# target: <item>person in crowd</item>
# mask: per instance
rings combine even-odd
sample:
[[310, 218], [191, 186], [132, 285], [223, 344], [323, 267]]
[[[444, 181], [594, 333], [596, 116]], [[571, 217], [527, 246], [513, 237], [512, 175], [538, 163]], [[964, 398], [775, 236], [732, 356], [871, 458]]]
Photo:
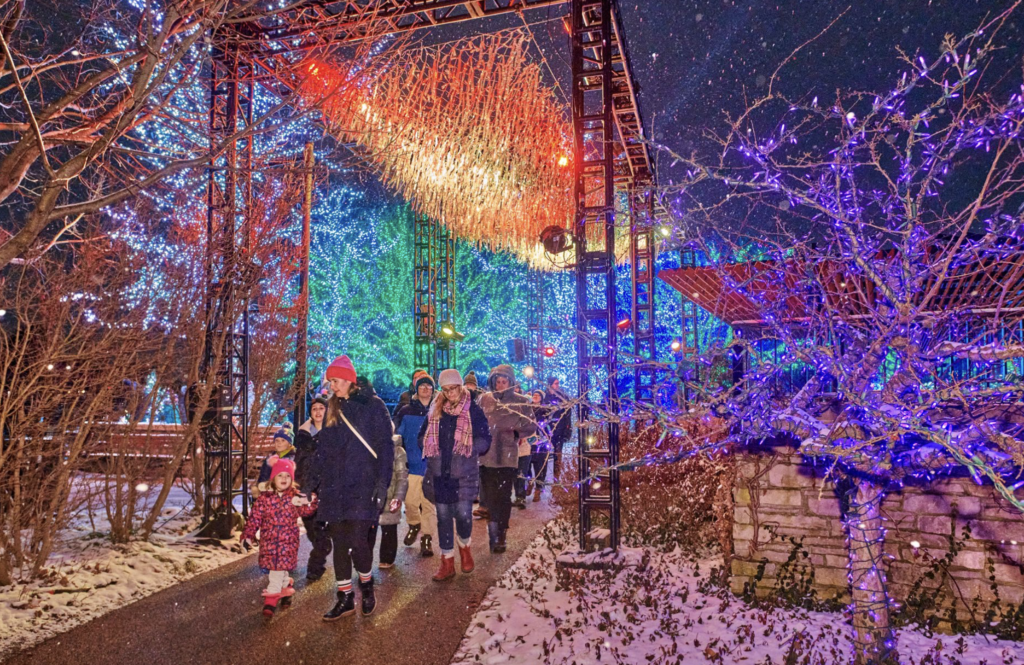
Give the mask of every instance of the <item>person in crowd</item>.
[[422, 424], [419, 436], [427, 463], [424, 484], [424, 494], [437, 508], [438, 539], [441, 552], [441, 565], [433, 580], [442, 582], [455, 577], [454, 550], [457, 541], [460, 557], [460, 568], [464, 574], [471, 573], [475, 566], [471, 551], [472, 521], [472, 502], [479, 490], [479, 456], [488, 450], [492, 438], [485, 414], [472, 399], [458, 371], [454, 369], [445, 369], [438, 375], [441, 392], [431, 406], [427, 420]]
[[499, 365], [492, 370], [488, 380], [490, 391], [480, 396], [479, 405], [487, 418], [491, 434], [491, 446], [481, 458], [481, 504], [489, 511], [488, 528], [491, 553], [503, 553], [506, 549], [506, 535], [511, 511], [513, 486], [518, 471], [519, 443], [522, 438], [529, 437], [537, 430], [530, 408], [530, 398], [515, 392], [516, 383], [514, 369], [508, 365]]
[[358, 576], [361, 595], [361, 609], [364, 616], [371, 615], [376, 606], [372, 574], [373, 553], [368, 541], [368, 533], [379, 520], [393, 475], [392, 423], [386, 405], [376, 394], [368, 381], [358, 379], [351, 359], [343, 354], [332, 362], [326, 372], [332, 394], [328, 400], [324, 428], [320, 431], [312, 468], [315, 480], [312, 489], [319, 498], [318, 518], [327, 523], [327, 532], [332, 541], [334, 569], [337, 583], [337, 602], [323, 617], [325, 621], [334, 621], [355, 612], [352, 573], [353, 565]]
[[482, 392], [479, 387], [477, 377], [474, 371], [469, 371], [464, 378], [464, 387], [469, 393], [472, 400], [476, 402]]
[[[392, 437], [394, 448], [393, 472], [385, 503], [386, 509], [379, 519], [381, 538], [378, 569], [388, 569], [393, 567], [396, 559], [398, 546], [398, 526], [401, 520], [401, 506], [407, 494], [408, 486], [408, 477], [407, 456], [402, 444], [402, 437], [395, 433]], [[371, 551], [375, 544], [377, 529], [375, 524], [368, 535]]]
[[296, 450], [293, 444], [294, 440], [294, 434], [291, 422], [285, 421], [280, 429], [274, 434], [272, 441], [274, 448], [274, 452], [266, 458], [261, 466], [253, 495], [258, 497], [259, 486], [270, 480], [273, 466], [281, 459], [295, 460]]
[[545, 394], [544, 402], [549, 408], [546, 424], [549, 429], [553, 461], [553, 480], [557, 483], [560, 477], [563, 446], [571, 436], [571, 410], [568, 397], [560, 388], [560, 380], [556, 377], [548, 377], [548, 388]]
[[295, 464], [292, 460], [281, 458], [274, 463], [268, 480], [263, 482], [260, 495], [253, 507], [241, 538], [243, 547], [248, 551], [255, 545], [258, 533], [259, 554], [258, 564], [268, 575], [268, 587], [262, 592], [264, 616], [272, 617], [280, 602], [282, 607], [289, 606], [294, 593], [293, 582], [288, 573], [296, 567], [299, 544], [298, 517], [310, 517], [317, 510], [317, 502], [299, 494], [294, 481]]
[[410, 385], [410, 389], [406, 390], [401, 394], [393, 412], [391, 416], [396, 417], [403, 407], [411, 402], [413, 397], [417, 391], [416, 385], [419, 378], [424, 375], [430, 376], [424, 369], [415, 369], [412, 374]]
[[417, 437], [422, 425], [426, 420], [429, 407], [434, 396], [435, 386], [433, 379], [426, 372], [420, 372], [415, 383], [415, 397], [397, 413], [395, 420], [395, 432], [401, 436], [408, 461], [408, 492], [405, 499], [406, 515], [408, 530], [403, 542], [405, 546], [412, 547], [416, 541], [417, 535], [420, 535], [420, 556], [428, 557], [433, 555], [432, 536], [437, 517], [434, 505], [423, 497], [423, 482], [426, 466]]
[[[310, 418], [300, 425], [295, 441], [296, 452], [294, 460], [296, 465], [295, 476], [296, 483], [301, 487], [309, 486], [312, 461], [315, 455], [319, 431], [323, 428], [327, 405], [327, 399], [323, 397], [315, 398], [310, 407]], [[322, 578], [326, 570], [326, 560], [331, 551], [331, 541], [326, 532], [326, 524], [316, 515], [302, 518], [307, 536], [312, 546], [306, 568], [306, 579], [312, 583]]]
[[522, 437], [519, 442], [519, 453], [517, 475], [515, 482], [515, 498], [512, 505], [519, 509], [526, 509], [526, 498], [532, 490], [533, 483], [532, 466], [532, 452], [540, 432], [540, 422], [537, 418], [537, 409], [540, 402], [537, 393], [541, 391], [535, 391], [530, 395], [533, 405], [530, 412], [537, 427], [537, 433], [529, 437]]
[[[549, 435], [546, 424], [549, 408], [543, 404], [545, 393], [540, 390], [534, 390], [531, 395], [533, 405], [534, 419], [537, 424], [538, 432], [531, 440], [531, 477], [533, 488], [533, 501], [537, 502], [541, 500], [542, 489], [545, 483], [547, 472], [548, 461], [551, 454], [551, 449]], [[528, 485], [526, 494], [531, 493]]]

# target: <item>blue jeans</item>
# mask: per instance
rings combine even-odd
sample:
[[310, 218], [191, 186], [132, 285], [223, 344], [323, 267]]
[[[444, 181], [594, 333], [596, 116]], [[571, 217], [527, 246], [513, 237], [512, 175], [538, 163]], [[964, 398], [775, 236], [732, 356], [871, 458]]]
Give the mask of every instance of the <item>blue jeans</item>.
[[472, 513], [472, 501], [460, 501], [453, 504], [446, 504], [440, 503], [436, 504], [439, 546], [443, 554], [451, 554], [454, 550], [454, 536], [457, 529], [460, 541], [467, 541], [471, 538], [473, 526]]

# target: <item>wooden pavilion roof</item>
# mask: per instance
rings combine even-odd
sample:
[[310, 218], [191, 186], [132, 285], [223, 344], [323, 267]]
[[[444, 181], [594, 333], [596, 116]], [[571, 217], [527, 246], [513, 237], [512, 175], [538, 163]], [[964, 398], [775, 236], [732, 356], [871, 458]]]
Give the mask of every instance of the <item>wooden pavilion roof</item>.
[[[825, 260], [811, 265], [793, 259], [785, 262], [756, 262], [662, 270], [657, 275], [697, 305], [731, 326], [753, 328], [769, 325], [768, 318], [796, 323], [811, 317], [817, 309], [849, 318], [862, 318], [871, 314], [880, 297], [873, 282], [861, 275], [851, 276], [844, 274], [844, 264]], [[1024, 253], [997, 259], [984, 259], [958, 268], [939, 285], [923, 314], [951, 309], [970, 310], [978, 314], [1024, 313]], [[913, 300], [919, 305], [938, 282], [936, 275], [927, 275]], [[827, 303], [822, 307], [810, 293], [819, 291], [821, 285], [825, 287]], [[807, 288], [808, 296], [799, 296], [802, 283], [815, 285], [814, 290]], [[892, 254], [887, 261], [898, 262], [898, 255]]]

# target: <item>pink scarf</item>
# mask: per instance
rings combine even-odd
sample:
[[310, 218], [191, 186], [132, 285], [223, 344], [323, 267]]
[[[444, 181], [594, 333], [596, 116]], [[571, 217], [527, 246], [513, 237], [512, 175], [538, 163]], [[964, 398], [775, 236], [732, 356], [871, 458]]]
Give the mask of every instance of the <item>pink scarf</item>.
[[[457, 416], [454, 447], [454, 452], [469, 458], [472, 454], [472, 426], [470, 414], [470, 406], [471, 400], [468, 391], [464, 391], [461, 399], [458, 403], [452, 404], [446, 400], [442, 393], [437, 400], [445, 400], [443, 409], [446, 414]], [[423, 456], [427, 458], [440, 456], [439, 443], [439, 423], [441, 416], [441, 410], [435, 402], [428, 416], [428, 423], [423, 445]]]

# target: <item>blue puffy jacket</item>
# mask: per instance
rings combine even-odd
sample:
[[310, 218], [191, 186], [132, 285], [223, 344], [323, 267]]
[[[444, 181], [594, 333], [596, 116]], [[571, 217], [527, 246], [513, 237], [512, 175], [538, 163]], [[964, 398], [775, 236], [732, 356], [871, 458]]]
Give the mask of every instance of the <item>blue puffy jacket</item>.
[[414, 398], [410, 403], [400, 408], [395, 418], [395, 433], [402, 436], [403, 446], [407, 454], [408, 474], [422, 476], [426, 473], [426, 462], [423, 457], [418, 435], [422, 425], [427, 419], [428, 407], [423, 405], [419, 399]]

